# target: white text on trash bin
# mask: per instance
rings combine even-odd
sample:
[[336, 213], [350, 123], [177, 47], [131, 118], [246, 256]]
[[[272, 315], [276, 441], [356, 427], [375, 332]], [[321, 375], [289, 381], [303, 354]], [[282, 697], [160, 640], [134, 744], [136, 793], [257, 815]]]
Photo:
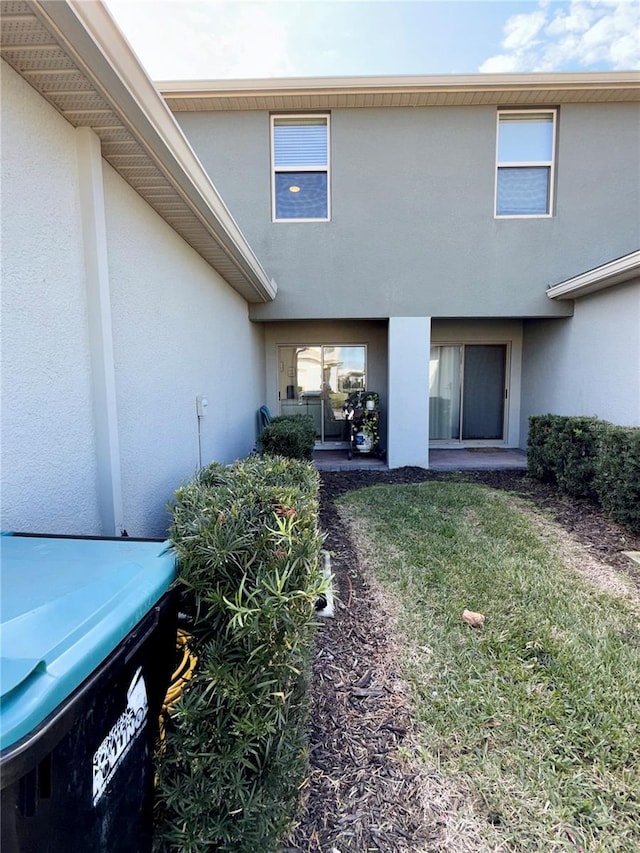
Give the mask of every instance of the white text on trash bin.
[[93, 757], [93, 801], [94, 807], [102, 796], [107, 786], [125, 757], [136, 737], [143, 728], [148, 715], [148, 702], [146, 688], [140, 667], [136, 672], [127, 693], [127, 706], [96, 751]]

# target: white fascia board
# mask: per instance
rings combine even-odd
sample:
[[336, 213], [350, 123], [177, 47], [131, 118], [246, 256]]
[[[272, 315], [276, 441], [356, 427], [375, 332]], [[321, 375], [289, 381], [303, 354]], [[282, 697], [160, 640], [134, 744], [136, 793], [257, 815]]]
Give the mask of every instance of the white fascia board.
[[278, 288], [266, 273], [163, 100], [104, 5], [98, 0], [33, 0], [32, 6], [54, 32], [86, 75], [149, 155], [214, 239], [241, 272], [255, 293], [257, 301], [272, 301]]
[[326, 93], [352, 91], [373, 92], [395, 92], [415, 90], [450, 91], [500, 91], [506, 88], [528, 91], [539, 89], [573, 89], [616, 86], [633, 84], [640, 85], [640, 72], [567, 72], [545, 73], [493, 74], [403, 76], [380, 76], [210, 80], [157, 81], [156, 85], [163, 94], [191, 93], [195, 94], [214, 93], [221, 94], [246, 93], [266, 94], [270, 92], [281, 94], [287, 92], [298, 94], [305, 91]]
[[640, 277], [640, 250], [639, 250], [612, 261], [548, 288], [546, 292], [549, 299], [574, 299], [624, 282], [636, 277]]

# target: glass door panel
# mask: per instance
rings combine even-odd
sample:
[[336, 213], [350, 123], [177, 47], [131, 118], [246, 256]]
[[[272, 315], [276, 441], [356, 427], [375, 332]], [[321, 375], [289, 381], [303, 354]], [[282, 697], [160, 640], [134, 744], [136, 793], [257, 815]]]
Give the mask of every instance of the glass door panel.
[[322, 389], [322, 352], [319, 346], [279, 347], [280, 377], [279, 395], [280, 399], [280, 415], [309, 415], [313, 418], [316, 429], [316, 439], [321, 440], [322, 428], [321, 395]]
[[281, 414], [309, 414], [315, 419], [317, 443], [330, 445], [341, 444], [348, 439], [343, 408], [344, 403], [351, 392], [365, 388], [366, 346], [336, 345], [316, 346], [279, 346], [279, 393]]
[[461, 344], [435, 346], [431, 347], [430, 364], [430, 393], [429, 435], [431, 441], [503, 440], [504, 432], [507, 345], [489, 345]]
[[465, 347], [462, 434], [463, 440], [499, 440], [503, 438], [504, 422], [506, 345], [470, 345]]
[[460, 435], [461, 363], [462, 347], [458, 346], [431, 346], [430, 365], [429, 436], [431, 440], [458, 440]]
[[323, 351], [323, 374], [324, 442], [341, 442], [348, 438], [345, 432], [345, 414], [343, 408], [345, 401], [351, 392], [365, 388], [365, 346], [324, 346]]

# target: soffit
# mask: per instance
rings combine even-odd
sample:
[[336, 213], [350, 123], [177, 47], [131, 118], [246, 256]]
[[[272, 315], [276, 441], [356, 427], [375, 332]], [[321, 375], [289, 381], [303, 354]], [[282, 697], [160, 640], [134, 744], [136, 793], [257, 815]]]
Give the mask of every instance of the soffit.
[[[0, 41], [2, 57], [74, 127], [90, 127], [101, 140], [102, 156], [145, 201], [233, 287], [250, 302], [270, 301], [275, 296], [275, 284], [269, 279], [183, 137], [174, 120], [101, 3], [33, 2], [26, 0], [0, 0]], [[100, 45], [89, 30], [92, 26], [105, 35]], [[116, 70], [112, 56], [122, 64]]]
[[441, 75], [426, 77], [366, 78], [323, 78], [264, 80], [157, 82], [157, 86], [173, 112], [235, 110], [295, 111], [356, 108], [495, 105], [500, 107], [519, 106], [555, 106], [567, 103], [605, 103], [625, 101], [640, 101], [640, 72], [599, 72], [592, 73], [519, 74], [515, 75]]

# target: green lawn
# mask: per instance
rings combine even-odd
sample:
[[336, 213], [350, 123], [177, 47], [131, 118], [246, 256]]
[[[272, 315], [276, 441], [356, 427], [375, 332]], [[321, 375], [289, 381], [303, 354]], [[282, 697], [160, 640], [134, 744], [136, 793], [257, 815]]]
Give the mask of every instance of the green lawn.
[[[499, 849], [518, 851], [640, 851], [640, 612], [630, 600], [617, 598], [590, 585], [561, 563], [556, 550], [524, 511], [506, 497], [481, 486], [451, 482], [428, 482], [414, 486], [379, 486], [347, 494], [341, 501], [373, 572], [399, 612], [397, 632], [403, 651], [405, 676], [410, 685], [419, 741], [414, 750], [420, 761], [476, 792], [488, 850], [495, 849], [496, 839], [505, 845]], [[485, 614], [485, 626], [474, 629], [464, 624], [460, 616], [465, 608]]]

